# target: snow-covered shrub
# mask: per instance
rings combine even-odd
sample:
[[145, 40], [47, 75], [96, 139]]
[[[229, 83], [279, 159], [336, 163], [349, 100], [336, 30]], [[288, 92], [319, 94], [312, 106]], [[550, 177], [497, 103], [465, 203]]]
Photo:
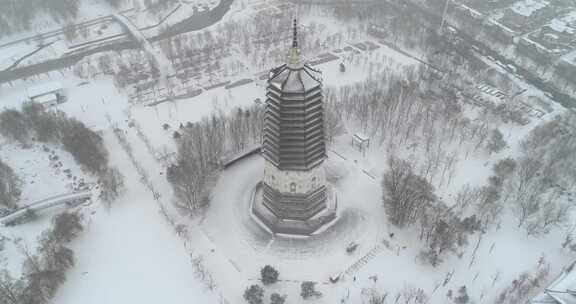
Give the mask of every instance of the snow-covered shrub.
[[277, 270], [273, 267], [269, 265], [267, 265], [261, 269], [261, 280], [264, 285], [269, 285], [277, 282], [279, 274]]
[[64, 212], [54, 217], [53, 220], [52, 237], [56, 242], [61, 243], [68, 243], [78, 236], [81, 231], [83, 230], [82, 219], [81, 215], [75, 212]]
[[348, 169], [344, 166], [343, 166], [339, 163], [332, 161], [329, 160], [325, 162], [325, 164], [326, 180], [331, 184], [338, 184], [338, 182], [344, 178], [348, 173]]
[[262, 287], [258, 285], [252, 285], [246, 289], [243, 296], [246, 301], [250, 304], [263, 304], [264, 291]]
[[438, 250], [432, 248], [428, 248], [428, 249], [420, 251], [417, 257], [422, 263], [430, 265], [434, 267], [436, 267], [441, 264], [443, 260], [441, 256], [438, 252]]
[[507, 145], [507, 144], [502, 133], [498, 129], [494, 129], [491, 133], [489, 140], [486, 145], [486, 147], [489, 153], [495, 153], [499, 152], [508, 146]]
[[31, 222], [37, 219], [38, 217], [38, 215], [33, 209], [27, 208], [25, 213], [24, 216], [15, 220], [14, 223], [24, 223]]
[[493, 167], [493, 171], [495, 172], [496, 176], [498, 176], [502, 178], [510, 176], [515, 170], [517, 166], [517, 164], [515, 160], [511, 158], [506, 158], [498, 161]]
[[470, 300], [468, 295], [466, 286], [461, 286], [458, 291], [458, 295], [454, 298], [454, 303], [457, 304], [465, 304], [469, 303]]
[[305, 281], [301, 283], [301, 292], [300, 294], [302, 298], [307, 299], [313, 297], [319, 297], [323, 294], [315, 289], [316, 283], [314, 282], [309, 281]]
[[286, 299], [286, 295], [281, 295], [277, 293], [272, 293], [270, 299], [270, 304], [284, 304]]

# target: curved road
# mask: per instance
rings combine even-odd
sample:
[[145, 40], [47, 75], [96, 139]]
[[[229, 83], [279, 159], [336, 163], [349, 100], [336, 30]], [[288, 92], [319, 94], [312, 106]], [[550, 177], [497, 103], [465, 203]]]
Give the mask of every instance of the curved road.
[[83, 191], [63, 194], [51, 197], [38, 201], [27, 206], [21, 208], [5, 216], [0, 218], [0, 224], [5, 225], [24, 216], [29, 210], [38, 211], [64, 204], [77, 202], [80, 201], [84, 201], [90, 198], [92, 194], [90, 190]]
[[[35, 64], [9, 70], [0, 71], [0, 84], [35, 75], [66, 68], [72, 66], [85, 57], [91, 55], [101, 52], [110, 51], [119, 51], [127, 49], [135, 49], [141, 46], [137, 41], [129, 40], [129, 33], [126, 34], [103, 45], [92, 48], [82, 49], [63, 55], [62, 57]], [[180, 21], [158, 35], [148, 38], [149, 43], [165, 39], [186, 32], [197, 31], [215, 24], [221, 20], [230, 9], [234, 0], [221, 0], [219, 4], [211, 10], [199, 12], [184, 20]]]

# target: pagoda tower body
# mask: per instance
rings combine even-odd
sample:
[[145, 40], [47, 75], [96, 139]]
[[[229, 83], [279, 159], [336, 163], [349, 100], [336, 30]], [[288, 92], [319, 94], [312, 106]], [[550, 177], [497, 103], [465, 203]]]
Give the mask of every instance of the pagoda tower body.
[[263, 137], [262, 153], [265, 160], [264, 177], [252, 207], [253, 214], [274, 233], [305, 235], [311, 235], [336, 217], [335, 197], [327, 184], [323, 165], [326, 154], [324, 131], [324, 116], [321, 72], [300, 61], [296, 22], [294, 20], [294, 35], [288, 63], [271, 70], [268, 81]]

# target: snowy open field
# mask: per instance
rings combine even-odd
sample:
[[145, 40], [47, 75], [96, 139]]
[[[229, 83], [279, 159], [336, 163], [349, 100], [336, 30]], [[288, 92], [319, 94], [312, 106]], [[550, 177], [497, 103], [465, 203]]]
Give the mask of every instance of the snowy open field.
[[[17, 144], [3, 142], [0, 151], [0, 159], [4, 162], [9, 164], [20, 178], [22, 183], [21, 190], [21, 199], [18, 203], [18, 207], [23, 207], [45, 198], [72, 192], [79, 182], [91, 183], [93, 179], [82, 172], [69, 153], [54, 145], [43, 145], [37, 144], [24, 148]], [[0, 226], [0, 238], [8, 238], [4, 243], [4, 250], [0, 250], [0, 265], [8, 269], [13, 276], [18, 276], [21, 271], [22, 264], [25, 258], [20, 248], [22, 245], [35, 253], [38, 236], [50, 226], [50, 218], [64, 209], [59, 207], [40, 213], [40, 218], [23, 226], [7, 227]]]
[[74, 248], [78, 257], [78, 264], [70, 274], [69, 279], [55, 298], [53, 303], [77, 303], [79, 298], [84, 303], [109, 303], [137, 301], [143, 303], [190, 303], [190, 299], [203, 303], [217, 303], [217, 296], [206, 291], [201, 283], [195, 278], [188, 251], [184, 244], [174, 233], [171, 227], [164, 221], [152, 196], [140, 183], [136, 172], [114, 136], [107, 130], [105, 139], [112, 156], [111, 163], [119, 168], [125, 176], [127, 192], [116, 202], [111, 211], [100, 206], [90, 213], [86, 230], [75, 244]]
[[[146, 291], [141, 300], [151, 303], [165, 299], [166, 288], [151, 288], [159, 283], [152, 274], [169, 272], [174, 279], [173, 292], [174, 298], [170, 303], [186, 302], [186, 299], [206, 296], [206, 301], [216, 301], [218, 297], [215, 292], [210, 294], [194, 275], [189, 254], [195, 252], [207, 254], [206, 263], [214, 266], [215, 280], [224, 284], [222, 293], [235, 304], [244, 287], [229, 281], [229, 268], [222, 268], [222, 259], [226, 259], [231, 254], [226, 249], [235, 250], [236, 243], [212, 243], [208, 237], [211, 233], [208, 229], [214, 225], [208, 225], [202, 237], [195, 235], [205, 230], [192, 228], [192, 240], [186, 249], [182, 240], [176, 236], [159, 213], [158, 206], [151, 195], [141, 184], [112, 134], [111, 126], [118, 126], [129, 130], [128, 136], [136, 147], [139, 158], [150, 172], [157, 184], [164, 184], [165, 202], [170, 203], [170, 190], [163, 175], [158, 175], [154, 168], [164, 169], [151, 155], [133, 130], [127, 127], [130, 117], [135, 120], [158, 152], [174, 149], [170, 130], [166, 131], [161, 127], [165, 122], [175, 128], [181, 123], [198, 121], [217, 111], [229, 112], [236, 107], [253, 105], [255, 98], [264, 99], [264, 83], [260, 81], [232, 89], [219, 88], [207, 91], [197, 97], [164, 103], [151, 107], [143, 105], [129, 105], [125, 93], [116, 89], [111, 81], [105, 78], [86, 81], [64, 74], [52, 73], [40, 80], [18, 82], [11, 86], [2, 86], [3, 108], [19, 108], [26, 96], [26, 89], [43, 83], [56, 81], [62, 84], [68, 95], [68, 102], [58, 105], [58, 109], [86, 123], [89, 127], [103, 132], [112, 157], [112, 165], [117, 165], [126, 176], [128, 191], [109, 212], [98, 203], [83, 212], [86, 218], [87, 229], [74, 245], [79, 262], [55, 299], [55, 303], [74, 303], [78, 298], [88, 295], [93, 303], [111, 303], [113, 299], [130, 298], [130, 293]], [[416, 61], [383, 46], [376, 51], [349, 56], [350, 67], [347, 73], [338, 73], [338, 61], [319, 66], [325, 74], [325, 85], [333, 87], [360, 82], [365, 79], [370, 60], [376, 58], [391, 63], [394, 68], [399, 70], [406, 66], [415, 65]], [[307, 267], [309, 279], [326, 280], [331, 267], [340, 264], [341, 252], [332, 259], [330, 266], [315, 274], [305, 265], [301, 266], [304, 271]], [[369, 227], [359, 225], [348, 239], [353, 239], [354, 234], [370, 233], [371, 243], [377, 243], [377, 234], [370, 229], [377, 224], [372, 220]], [[113, 276], [120, 282], [134, 282], [120, 289], [114, 284], [107, 286], [111, 269], [118, 274]], [[351, 212], [343, 218], [350, 217], [350, 221], [360, 224], [367, 214]], [[259, 265], [255, 265], [250, 269], [244, 269], [250, 277], [240, 276], [242, 280], [255, 279]], [[246, 261], [254, 254], [244, 249], [238, 256]], [[34, 192], [26, 187], [24, 194], [42, 197], [48, 193]], [[271, 247], [271, 252], [281, 253], [286, 244]], [[276, 263], [287, 254], [269, 257], [270, 263]], [[302, 265], [300, 258], [286, 264], [286, 269], [296, 264]], [[214, 212], [226, 206], [224, 201], [215, 205]], [[261, 176], [260, 166], [255, 166], [255, 177]], [[324, 241], [328, 247], [322, 250], [341, 246]], [[373, 192], [379, 189], [377, 182], [371, 181]], [[17, 172], [33, 178], [35, 172]], [[36, 224], [31, 224], [23, 230], [32, 230]], [[354, 257], [348, 257], [349, 264], [354, 264]], [[10, 264], [18, 265], [18, 259], [13, 259]], [[47, 179], [44, 184], [59, 182]], [[166, 260], [170, 263], [154, 263], [159, 260]], [[168, 252], [175, 258], [165, 259]], [[214, 248], [221, 254], [210, 254]], [[57, 191], [58, 187], [49, 187], [50, 191]], [[159, 245], [158, 240], [167, 241], [164, 245]], [[158, 269], [152, 269], [150, 265], [158, 265]], [[318, 256], [318, 252], [311, 252], [312, 256]], [[155, 250], [148, 248], [152, 243]], [[118, 254], [110, 254], [118, 249]]]
[[[248, 210], [252, 191], [263, 175], [263, 159], [259, 156], [252, 156], [222, 172], [213, 191], [211, 206], [203, 218], [194, 220], [180, 216], [172, 204], [173, 192], [165, 177], [166, 165], [161, 156], [176, 152], [172, 133], [182, 124], [198, 122], [216, 112], [231, 113], [238, 107], [252, 106], [256, 99], [265, 100], [265, 82], [259, 80], [231, 89], [221, 87], [205, 91], [198, 96], [165, 102], [152, 106], [129, 103], [129, 92], [115, 87], [112, 78], [100, 76], [86, 81], [67, 71], [0, 86], [0, 109], [20, 108], [27, 88], [51, 81], [61, 82], [69, 99], [56, 108], [84, 122], [91, 129], [101, 132], [110, 155], [110, 165], [118, 168], [125, 178], [126, 190], [109, 210], [94, 197], [92, 204], [80, 208], [87, 227], [72, 244], [77, 262], [51, 303], [57, 304], [98, 303], [244, 303], [242, 296], [247, 286], [258, 283], [260, 268], [269, 263], [280, 271], [280, 283], [266, 288], [267, 296], [274, 291], [288, 295], [287, 303], [299, 303], [300, 283], [305, 280], [316, 281], [323, 296], [308, 303], [364, 303], [371, 288], [388, 294], [389, 303], [408, 286], [423, 289], [433, 304], [451, 303], [446, 297], [447, 292], [465, 286], [475, 303], [495, 303], [497, 295], [523, 272], [535, 270], [542, 256], [552, 265], [550, 280], [574, 259], [574, 254], [562, 249], [560, 245], [569, 226], [540, 237], [527, 236], [525, 230], [507, 222], [516, 222], [509, 210], [503, 215], [501, 227], [493, 227], [484, 234], [474, 234], [460, 257], [450, 253], [440, 266], [433, 268], [416, 260], [421, 247], [418, 228], [400, 230], [389, 224], [383, 207], [381, 182], [390, 151], [376, 142], [363, 154], [349, 144], [351, 135], [362, 130], [353, 125], [329, 147], [327, 165], [329, 169], [337, 168], [342, 176], [334, 186], [339, 195], [339, 219], [322, 234], [305, 239], [292, 239], [270, 235], [251, 220]], [[48, 153], [39, 146], [26, 147], [4, 142], [0, 148], [0, 159], [8, 163], [23, 180], [22, 204], [72, 190], [73, 182], [62, 170], [70, 169], [72, 175], [89, 180], [66, 152], [52, 146], [64, 167], [54, 168]], [[523, 126], [507, 124], [501, 130], [509, 146], [501, 152], [492, 154], [456, 146], [446, 148], [460, 153], [451, 183], [434, 180], [437, 195], [448, 202], [466, 185], [482, 185], [492, 173], [492, 165], [499, 159], [520, 154], [520, 142], [533, 128], [565, 110], [555, 103], [550, 113]], [[376, 50], [351, 52], [342, 59], [315, 66], [322, 70], [325, 88], [336, 88], [363, 82], [381, 71], [373, 62], [395, 75], [419, 66], [419, 61], [376, 42], [380, 46]], [[6, 249], [0, 252], [0, 266], [18, 276], [24, 258], [14, 242], [23, 242], [34, 249], [35, 240], [49, 225], [51, 212], [33, 222], [10, 228], [0, 227], [0, 235], [8, 238]], [[144, 168], [160, 197], [156, 200], [154, 195], [143, 183], [133, 163], [114, 135], [113, 128], [119, 128], [131, 144], [137, 163]], [[543, 93], [519, 81], [518, 85], [528, 90], [527, 95], [546, 99]], [[407, 147], [398, 153], [408, 159], [419, 159], [421, 155]], [[526, 1], [516, 9], [526, 12], [536, 9], [538, 1]], [[201, 278], [191, 259], [201, 257], [206, 276]], [[472, 120], [481, 116], [477, 108], [465, 106], [465, 114]], [[250, 69], [228, 79], [254, 78], [255, 71]], [[345, 248], [351, 242], [359, 243], [358, 251], [347, 255]], [[327, 17], [324, 22], [335, 31], [341, 30]], [[340, 282], [329, 283], [330, 276], [341, 275]], [[341, 60], [347, 65], [346, 73], [338, 71]], [[186, 229], [177, 233], [173, 223], [183, 225]], [[143, 132], [138, 135], [134, 124]]]

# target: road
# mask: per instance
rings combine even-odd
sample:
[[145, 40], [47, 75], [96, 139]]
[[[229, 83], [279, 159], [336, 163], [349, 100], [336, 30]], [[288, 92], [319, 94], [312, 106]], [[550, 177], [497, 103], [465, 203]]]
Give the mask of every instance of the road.
[[[71, 52], [64, 54], [60, 57], [18, 68], [0, 71], [0, 84], [40, 74], [63, 69], [74, 65], [83, 58], [100, 52], [111, 51], [120, 51], [128, 49], [135, 49], [140, 47], [139, 43], [130, 39], [130, 34], [126, 33], [115, 37], [107, 37], [105, 41], [92, 41], [83, 45], [70, 47], [75, 49]], [[210, 26], [220, 21], [230, 9], [234, 0], [221, 0], [219, 4], [211, 10], [206, 10], [195, 14], [169, 27], [161, 33], [147, 38], [148, 42], [153, 42], [169, 38], [175, 35], [187, 32], [200, 30]], [[11, 42], [7, 44], [23, 43], [28, 40], [43, 37], [51, 37], [62, 34], [62, 30], [57, 30]], [[110, 18], [114, 20], [113, 16], [102, 17], [82, 23], [84, 26], [88, 24], [102, 22], [103, 18]], [[137, 30], [144, 31], [162, 25], [162, 21], [154, 26], [150, 26]]]
[[19, 209], [7, 215], [0, 218], [0, 224], [5, 225], [18, 219], [24, 216], [27, 212], [31, 211], [35, 212], [54, 207], [60, 205], [74, 203], [78, 202], [82, 202], [89, 199], [93, 195], [90, 190], [83, 191], [63, 194], [51, 197], [38, 201], [26, 206]]
[[[510, 60], [503, 56], [498, 52], [492, 49], [487, 45], [474, 39], [458, 29], [456, 35], [464, 42], [458, 45], [448, 42], [450, 49], [454, 50], [464, 57], [473, 60], [490, 60], [503, 67], [512, 66], [516, 67], [516, 72], [507, 71], [511, 74], [548, 95], [555, 101], [568, 108], [576, 108], [576, 98], [555, 88], [553, 83], [547, 82], [534, 73]], [[440, 26], [442, 19], [440, 15], [430, 10], [423, 7], [418, 3], [413, 0], [384, 0], [384, 1], [397, 7], [403, 7], [410, 6], [410, 9], [423, 17], [418, 20], [423, 27]], [[366, 1], [358, 0], [352, 2], [344, 0], [290, 0], [295, 4], [308, 4], [332, 6], [347, 5], [354, 2], [354, 5], [371, 5], [381, 3], [380, 1], [364, 0]], [[459, 28], [447, 21], [447, 24], [455, 29]], [[475, 53], [474, 48], [481, 50]], [[495, 59], [489, 59], [490, 57]]]
[[[44, 40], [48, 38], [56, 37], [64, 34], [64, 28], [60, 29], [46, 32], [24, 38], [12, 41], [2, 44], [0, 44], [0, 48], [2, 48], [13, 45], [21, 43], [33, 42], [34, 41]], [[94, 19], [79, 23], [74, 25], [78, 28], [87, 27], [100, 24], [100, 23], [112, 21], [112, 16], [105, 16], [99, 17]]]
[[[484, 43], [477, 40], [471, 37], [459, 29], [456, 25], [452, 24], [448, 21], [445, 23], [457, 30], [456, 34], [463, 42], [458, 45], [448, 42], [453, 50], [457, 52], [465, 58], [479, 59], [478, 57], [483, 57], [481, 59], [487, 59], [492, 61], [503, 67], [514, 66], [517, 72], [507, 71], [511, 74], [548, 95], [552, 96], [553, 100], [560, 103], [567, 108], [572, 108], [576, 107], [576, 99], [570, 95], [566, 94], [555, 88], [553, 84], [545, 81], [536, 74], [523, 67], [518, 65], [513, 61], [505, 57], [499, 52], [494, 50]], [[436, 20], [439, 25], [442, 17], [433, 12], [422, 7], [412, 0], [401, 0], [405, 5], [409, 5], [414, 9], [418, 11], [423, 15], [427, 15], [431, 20]], [[476, 53], [474, 49], [480, 50]]]

